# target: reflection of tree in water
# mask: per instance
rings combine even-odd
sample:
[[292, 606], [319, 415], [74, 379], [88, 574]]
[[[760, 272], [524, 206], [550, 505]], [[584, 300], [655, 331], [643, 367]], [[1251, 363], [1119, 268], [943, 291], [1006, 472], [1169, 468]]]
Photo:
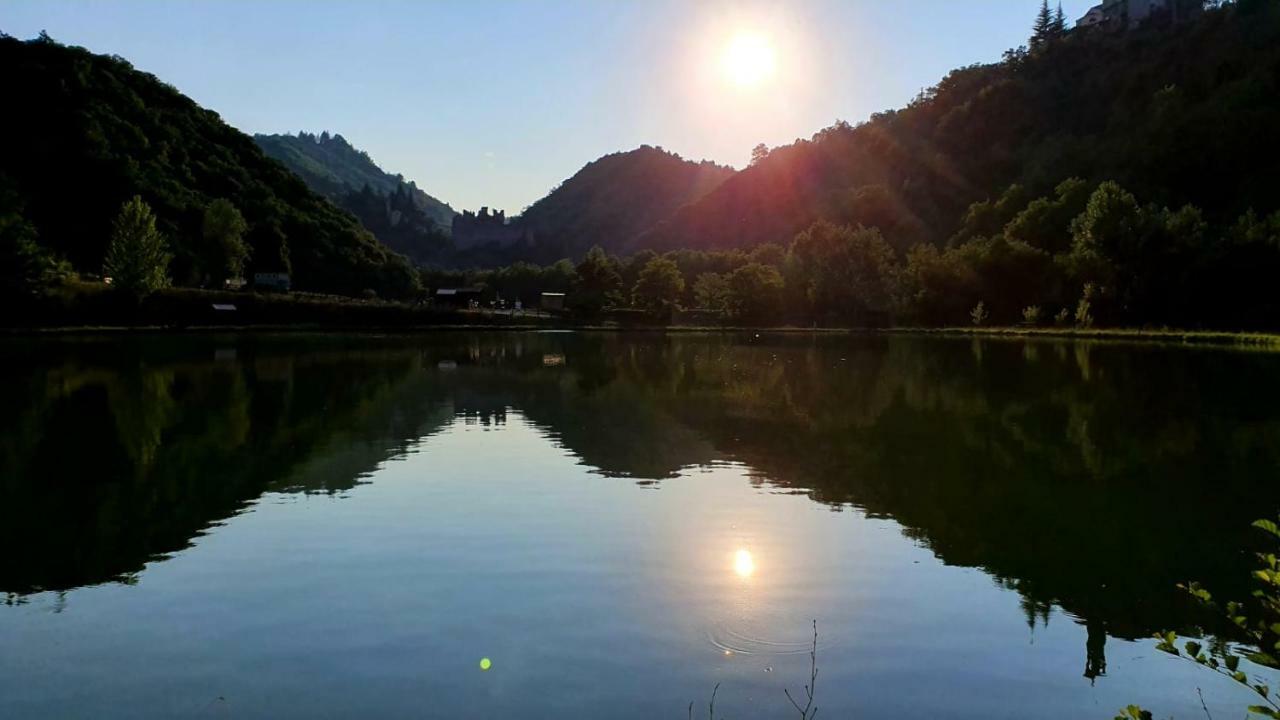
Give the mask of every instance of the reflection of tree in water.
[[1083, 675], [1092, 685], [1097, 678], [1106, 674], [1106, 664], [1105, 649], [1107, 634], [1105, 630], [1105, 625], [1100, 621], [1091, 619], [1086, 621], [1086, 661]]
[[[379, 353], [330, 352], [276, 362], [212, 363], [207, 358], [168, 357], [163, 344], [143, 349], [122, 343], [81, 353], [78, 348], [56, 350], [40, 345], [28, 356], [25, 347], [5, 358], [22, 391], [0, 421], [0, 492], [0, 538], [29, 551], [0, 555], [0, 590], [21, 593], [126, 578], [150, 560], [181, 549], [210, 524], [235, 513], [265, 490], [334, 491], [348, 488], [388, 456], [402, 452], [408, 441], [447, 423], [450, 415], [429, 408], [410, 418], [389, 410], [415, 367], [413, 355], [390, 359]], [[437, 425], [427, 428], [428, 415]]]
[[[1140, 637], [1161, 627], [1184, 627], [1198, 620], [1172, 586], [1195, 577], [1234, 597], [1247, 593], [1249, 521], [1280, 506], [1280, 489], [1265, 481], [1280, 455], [1280, 410], [1267, 400], [1278, 358], [1269, 355], [1054, 342], [961, 341], [807, 336], [744, 337], [527, 333], [289, 342], [239, 339], [235, 362], [214, 362], [209, 348], [176, 350], [158, 340], [145, 348], [118, 343], [82, 350], [45, 346], [12, 354], [15, 393], [0, 399], [3, 505], [0, 526], [38, 552], [0, 561], [0, 592], [69, 587], [135, 572], [150, 558], [179, 549], [210, 523], [233, 514], [263, 491], [343, 492], [387, 458], [449, 423], [456, 413], [500, 424], [512, 408], [601, 473], [647, 480], [671, 478], [682, 468], [722, 458], [743, 461], [759, 481], [807, 492], [814, 500], [892, 518], [947, 563], [982, 568], [1023, 597], [1029, 623], [1045, 623], [1054, 604], [1081, 620], [1088, 633], [1085, 674], [1092, 678], [1105, 672], [1105, 636]], [[1185, 533], [1176, 520], [1194, 510], [1200, 531]]]
[[[1200, 620], [1172, 587], [1187, 577], [1210, 578], [1243, 594], [1242, 579], [1248, 578], [1248, 522], [1280, 504], [1280, 490], [1263, 481], [1280, 457], [1280, 418], [1258, 389], [1269, 387], [1277, 357], [1214, 351], [1049, 343], [1030, 353], [1023, 342], [986, 342], [979, 362], [970, 343], [876, 338], [855, 340], [794, 337], [742, 344], [722, 337], [661, 339], [615, 338], [604, 343], [617, 379], [594, 393], [626, 401], [626, 407], [670, 421], [638, 424], [629, 444], [569, 445], [595, 465], [627, 466], [619, 445], [632, 455], [669, 446], [669, 437], [694, 430], [709, 442], [716, 456], [742, 460], [778, 485], [806, 489], [820, 502], [857, 504], [873, 515], [892, 517], [949, 563], [984, 568], [998, 577], [1015, 579], [1017, 590], [1039, 607], [1059, 604], [1081, 619], [1101, 621], [1114, 636], [1141, 637], [1162, 626], [1183, 626]], [[1174, 520], [1193, 508], [1206, 523], [1199, 533], [1185, 533]], [[532, 392], [516, 404], [533, 418], [543, 411], [545, 399]], [[653, 477], [670, 476], [678, 466], [643, 469]], [[1089, 667], [1101, 670], [1101, 644]], [[577, 356], [569, 347], [567, 369], [573, 370]]]

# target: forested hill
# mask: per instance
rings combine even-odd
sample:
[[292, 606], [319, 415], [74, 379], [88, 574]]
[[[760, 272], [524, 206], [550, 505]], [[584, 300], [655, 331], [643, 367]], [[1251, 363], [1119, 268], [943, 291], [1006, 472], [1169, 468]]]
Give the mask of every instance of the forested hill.
[[971, 202], [998, 198], [1011, 186], [1026, 197], [1046, 196], [1064, 179], [1115, 180], [1143, 201], [1174, 208], [1188, 202], [1201, 208], [1210, 222], [1229, 222], [1250, 208], [1266, 213], [1280, 206], [1280, 1], [1244, 0], [1193, 16], [1178, 26], [1159, 22], [1126, 32], [1078, 30], [1029, 50], [1010, 51], [1002, 62], [956, 70], [905, 108], [876, 115], [859, 126], [836, 124], [803, 141], [780, 147], [644, 235], [639, 242], [655, 248], [749, 246], [768, 241], [785, 242], [816, 219], [878, 227], [899, 251], [919, 242], [945, 243], [960, 227]]
[[401, 185], [405, 185], [413, 203], [443, 230], [448, 230], [456, 213], [448, 204], [433, 197], [399, 174], [390, 174], [375, 164], [366, 152], [355, 148], [340, 134], [331, 134], [326, 131], [318, 135], [302, 132], [295, 135], [273, 135], [255, 134], [254, 139], [267, 155], [281, 162], [301, 177], [312, 189], [341, 204], [348, 194], [360, 192], [366, 185], [377, 194], [387, 196], [394, 194]]
[[152, 75], [134, 69], [127, 61], [56, 43], [44, 36], [28, 42], [0, 35], [0, 74], [8, 100], [0, 122], [0, 215], [18, 215], [34, 227], [39, 242], [69, 260], [79, 272], [100, 273], [113, 222], [125, 200], [138, 194], [154, 209], [174, 256], [170, 269], [175, 283], [188, 284], [203, 273], [202, 258], [208, 255], [201, 232], [203, 215], [214, 199], [229, 199], [248, 222], [249, 272], [290, 270], [296, 288], [347, 293], [373, 289], [383, 296], [404, 294], [417, 287], [417, 276], [404, 258], [388, 250], [350, 216], [311, 190], [284, 167], [266, 156], [250, 138]]
[[706, 161], [692, 162], [658, 148], [645, 145], [634, 150], [607, 155], [588, 164], [522, 213], [522, 221], [534, 232], [540, 248], [552, 259], [564, 256], [579, 256], [596, 243], [613, 252], [632, 250], [635, 239], [644, 231], [685, 205], [699, 199], [734, 175], [733, 169]]
[[326, 132], [318, 135], [300, 132], [296, 135], [255, 135], [254, 139], [267, 155], [279, 161], [304, 180], [310, 188], [356, 216], [360, 223], [388, 247], [407, 256], [419, 264], [450, 262], [453, 255], [453, 246], [448, 237], [455, 211], [448, 205], [427, 194], [402, 176], [389, 174], [376, 165], [367, 153], [354, 147], [340, 135]]

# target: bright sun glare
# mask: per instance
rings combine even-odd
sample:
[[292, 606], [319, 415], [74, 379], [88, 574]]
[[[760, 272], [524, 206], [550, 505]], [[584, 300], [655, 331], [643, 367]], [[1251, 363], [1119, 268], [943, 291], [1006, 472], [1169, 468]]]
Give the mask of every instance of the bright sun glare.
[[744, 578], [751, 576], [754, 572], [755, 568], [755, 564], [752, 555], [748, 550], [741, 549], [736, 552], [734, 562], [734, 570], [737, 575]]
[[727, 78], [735, 85], [742, 88], [752, 88], [758, 86], [772, 78], [776, 71], [776, 55], [772, 45], [765, 36], [749, 33], [739, 33], [732, 38], [726, 46], [721, 56], [722, 67]]

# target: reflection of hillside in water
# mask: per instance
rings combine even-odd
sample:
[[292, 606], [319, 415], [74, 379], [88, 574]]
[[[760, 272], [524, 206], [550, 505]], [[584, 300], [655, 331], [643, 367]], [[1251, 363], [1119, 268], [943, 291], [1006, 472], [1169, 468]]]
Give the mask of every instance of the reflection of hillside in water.
[[1268, 479], [1280, 451], [1280, 420], [1265, 391], [1278, 359], [1270, 355], [1078, 344], [948, 341], [899, 338], [553, 335], [531, 333], [392, 339], [157, 339], [81, 345], [17, 343], [4, 349], [16, 390], [4, 397], [0, 533], [33, 551], [0, 560], [0, 590], [62, 589], [136, 573], [147, 560], [181, 549], [211, 524], [232, 515], [265, 491], [342, 492], [460, 414], [498, 424], [512, 408], [601, 474], [650, 481], [673, 477], [679, 469], [722, 459], [742, 461], [769, 486], [803, 490], [818, 502], [856, 505], [871, 514], [891, 517], [948, 563], [982, 568], [1023, 595], [1031, 621], [1054, 603], [1089, 621], [1090, 635], [1136, 636], [1193, 619], [1171, 587], [1190, 577], [1211, 582], [1223, 594], [1246, 595], [1250, 520], [1275, 511], [1279, 492]]

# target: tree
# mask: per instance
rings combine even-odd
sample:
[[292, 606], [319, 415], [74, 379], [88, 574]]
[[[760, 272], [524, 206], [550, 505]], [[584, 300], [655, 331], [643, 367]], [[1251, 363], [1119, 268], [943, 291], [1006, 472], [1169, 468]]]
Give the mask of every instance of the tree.
[[628, 258], [621, 265], [620, 273], [623, 287], [630, 288], [634, 287], [640, 276], [641, 270], [652, 260], [659, 255], [649, 247], [640, 250]]
[[787, 251], [785, 248], [775, 243], [764, 243], [752, 249], [748, 255], [748, 261], [776, 267], [780, 267], [785, 261]]
[[958, 244], [974, 238], [992, 236], [1000, 232], [1028, 203], [1030, 199], [1029, 194], [1023, 186], [1016, 183], [1007, 187], [996, 201], [986, 200], [971, 204], [962, 218], [960, 229], [952, 239], [951, 244]]
[[974, 282], [969, 286], [966, 301], [970, 303], [982, 300], [991, 318], [998, 323], [1013, 322], [1025, 306], [1046, 300], [1053, 300], [1059, 293], [1060, 273], [1050, 254], [1018, 241], [1010, 241], [1001, 235], [988, 239], [978, 239], [947, 252]]
[[1056, 253], [1068, 250], [1071, 245], [1071, 223], [1085, 208], [1090, 196], [1088, 183], [1078, 178], [1069, 178], [1058, 185], [1053, 198], [1040, 198], [1032, 201], [1005, 225], [1003, 232], [1007, 239], [1020, 242], [1051, 253]]
[[751, 156], [750, 165], [755, 166], [769, 156], [769, 148], [763, 143], [759, 143], [751, 150]]
[[694, 299], [698, 308], [718, 312], [725, 313], [729, 311], [730, 295], [729, 285], [724, 275], [717, 273], [700, 273], [693, 284]]
[[1064, 12], [1062, 8], [1061, 2], [1059, 2], [1056, 11], [1054, 15], [1051, 29], [1053, 38], [1057, 39], [1065, 36], [1066, 32], [1066, 20]]
[[1155, 206], [1140, 207], [1135, 197], [1113, 182], [1101, 184], [1090, 198], [1085, 210], [1073, 223], [1073, 246], [1068, 260], [1077, 281], [1097, 284], [1098, 299], [1110, 302], [1110, 313], [1106, 312], [1106, 304], [1099, 304], [1104, 319], [1149, 322], [1184, 322], [1197, 319], [1198, 310], [1187, 288], [1209, 276], [1223, 249], [1223, 244], [1207, 242], [1207, 225], [1200, 211], [1192, 206], [1185, 206], [1175, 211]]
[[1047, 0], [1042, 0], [1041, 6], [1033, 26], [1029, 44], [1032, 50], [1040, 48], [1053, 37], [1054, 18]]
[[781, 308], [785, 284], [783, 278], [776, 268], [758, 263], [750, 263], [734, 270], [727, 278], [730, 313], [735, 319], [749, 323], [764, 323], [777, 317]]
[[39, 244], [36, 229], [23, 217], [21, 204], [14, 193], [0, 186], [0, 296], [8, 297], [30, 295], [70, 274], [67, 264], [56, 260], [50, 252]]
[[598, 315], [605, 306], [617, 301], [622, 282], [621, 278], [612, 261], [601, 247], [593, 246], [576, 268], [576, 277], [568, 302], [575, 312], [588, 317]]
[[891, 313], [900, 269], [897, 264], [894, 252], [876, 228], [837, 226], [821, 220], [796, 236], [792, 244], [787, 269], [802, 290], [814, 318], [829, 317], [841, 323], [857, 324], [885, 322]]
[[539, 289], [543, 292], [560, 292], [565, 293], [569, 291], [576, 277], [576, 270], [572, 261], [566, 258], [559, 261], [543, 269], [541, 280], [543, 286]]
[[938, 326], [953, 325], [961, 322], [971, 307], [970, 298], [980, 295], [979, 280], [971, 267], [962, 262], [959, 253], [954, 249], [943, 251], [931, 244], [919, 244], [908, 251], [902, 290], [913, 322]]
[[678, 300], [684, 289], [685, 283], [677, 265], [674, 261], [663, 257], [650, 259], [641, 271], [632, 293], [637, 305], [651, 314], [660, 317], [668, 317], [673, 310], [678, 307]]
[[1139, 255], [1146, 218], [1135, 197], [1115, 182], [1108, 181], [1101, 184], [1090, 197], [1086, 210], [1072, 222], [1072, 254], [1076, 268], [1086, 268], [1089, 275], [1082, 279], [1095, 281], [1105, 286], [1109, 285], [1115, 274], [1115, 266]]
[[248, 226], [238, 209], [228, 199], [219, 199], [214, 201], [206, 208], [203, 220], [202, 231], [205, 243], [206, 271], [219, 286], [223, 280], [242, 277], [250, 249], [243, 238]]
[[132, 199], [124, 203], [115, 221], [112, 235], [104, 263], [104, 275], [111, 278], [113, 286], [121, 291], [140, 298], [169, 285], [168, 266], [171, 259], [167, 242], [155, 226], [156, 220], [151, 208], [136, 194]]

